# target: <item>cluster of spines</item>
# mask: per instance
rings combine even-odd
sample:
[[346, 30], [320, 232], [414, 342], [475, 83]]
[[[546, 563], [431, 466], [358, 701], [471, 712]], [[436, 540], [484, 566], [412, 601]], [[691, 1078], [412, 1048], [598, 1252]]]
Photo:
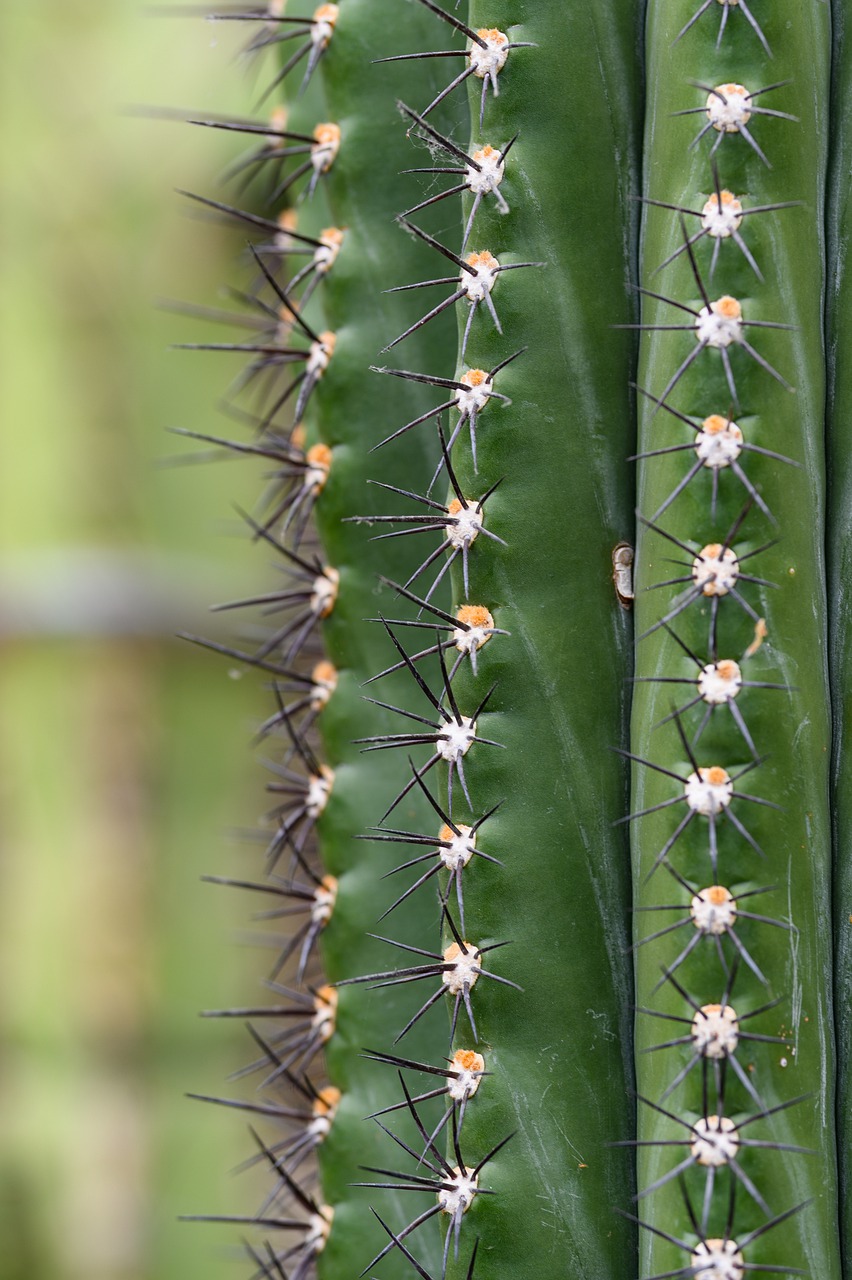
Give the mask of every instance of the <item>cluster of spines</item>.
[[[704, 104], [676, 114], [701, 114], [705, 122], [693, 142], [698, 147], [707, 133], [715, 135], [708, 167], [712, 193], [700, 209], [648, 198], [647, 204], [671, 210], [680, 220], [681, 243], [656, 270], [686, 254], [702, 307], [644, 289], [642, 294], [688, 314], [686, 324], [640, 325], [642, 329], [680, 328], [694, 335], [695, 344], [661, 390], [638, 388], [656, 412], [662, 409], [694, 434], [686, 444], [660, 445], [637, 455], [651, 467], [660, 456], [690, 451], [695, 459], [653, 515], [639, 515], [640, 523], [674, 547], [682, 570], [664, 582], [638, 582], [638, 589], [683, 588], [639, 641], [661, 629], [693, 666], [693, 676], [657, 674], [639, 679], [690, 690], [661, 722], [674, 721], [686, 766], [682, 772], [627, 752], [639, 767], [672, 779], [671, 797], [629, 815], [630, 821], [664, 810], [681, 814], [662, 846], [638, 867], [644, 883], [664, 869], [685, 894], [685, 900], [636, 907], [638, 911], [662, 912], [666, 924], [639, 937], [636, 949], [673, 934], [680, 943], [662, 964], [651, 996], [664, 987], [671, 997], [662, 1010], [639, 1005], [638, 1014], [672, 1026], [675, 1033], [646, 1049], [687, 1055], [659, 1097], [639, 1097], [640, 1104], [669, 1120], [671, 1137], [639, 1142], [658, 1151], [655, 1170], [665, 1165], [665, 1148], [671, 1147], [672, 1161], [636, 1198], [647, 1205], [664, 1186], [679, 1181], [689, 1229], [676, 1231], [665, 1214], [651, 1212], [635, 1221], [678, 1251], [681, 1267], [665, 1274], [736, 1280], [753, 1268], [787, 1274], [792, 1270], [786, 1260], [752, 1262], [751, 1244], [804, 1207], [800, 1202], [778, 1213], [766, 1202], [772, 1195], [749, 1175], [748, 1154], [750, 1145], [802, 1153], [801, 1147], [765, 1139], [756, 1143], [742, 1132], [802, 1099], [768, 1107], [750, 1078], [750, 1064], [743, 1061], [743, 1042], [786, 1043], [783, 1037], [752, 1032], [750, 1022], [782, 1002], [762, 999], [744, 1013], [734, 990], [749, 976], [768, 988], [758, 949], [753, 955], [738, 935], [738, 922], [749, 919], [757, 929], [792, 926], [742, 907], [744, 902], [772, 887], [736, 889], [751, 879], [735, 861], [732, 845], [748, 848], [750, 858], [766, 856], [740, 813], [750, 805], [781, 807], [741, 789], [740, 779], [764, 763], [739, 703], [743, 689], [784, 689], [784, 683], [747, 680], [747, 661], [761, 647], [767, 629], [741, 585], [775, 586], [753, 574], [749, 561], [765, 548], [740, 549], [739, 533], [758, 511], [774, 523], [770, 508], [739, 460], [745, 449], [788, 465], [791, 460], [748, 439], [734, 418], [741, 405], [729, 350], [737, 346], [783, 386], [792, 389], [745, 335], [743, 306], [732, 296], [710, 297], [693, 249], [702, 238], [713, 240], [708, 279], [724, 269], [726, 239], [736, 245], [760, 283], [764, 274], [741, 232], [744, 217], [793, 207], [794, 200], [752, 206], [721, 185], [726, 149], [736, 135], [768, 169], [772, 164], [748, 124], [765, 113], [792, 122], [795, 117], [759, 106], [758, 96], [779, 85], [749, 90], [738, 84], [693, 84], [706, 95]], [[708, 348], [719, 352], [729, 396], [728, 404], [710, 405], [703, 419], [670, 402], [684, 375]], [[687, 541], [658, 522], [692, 483], [700, 484], [703, 470], [711, 471], [708, 519]], [[712, 990], [690, 991], [677, 971], [703, 947], [718, 956], [718, 978]], [[715, 524], [718, 492], [726, 471], [745, 489], [745, 505], [720, 539]], [[718, 712], [729, 714], [735, 735], [715, 735], [734, 749], [734, 761], [704, 756], [703, 735]], [[736, 603], [753, 625], [753, 639], [743, 655], [730, 653], [732, 627], [723, 624]], [[700, 1077], [696, 1106], [685, 1116], [665, 1105], [696, 1072]], [[707, 625], [700, 647], [688, 645], [675, 628], [697, 612]], [[678, 868], [678, 854], [685, 846], [692, 864], [704, 863], [699, 881]], [[750, 8], [737, 6], [769, 57], [769, 45]], [[707, 827], [706, 853], [697, 858], [686, 834]], [[758, 1226], [741, 1226], [743, 1199], [760, 1211]], [[710, 7], [709, 0], [699, 6], [675, 38], [685, 37]], [[724, 2], [717, 49], [723, 57], [723, 36], [734, 5]], [[735, 832], [723, 853], [719, 833], [723, 821]], [[750, 1111], [737, 1117], [735, 1080]], [[751, 321], [758, 328], [793, 328], [774, 321]], [[686, 216], [700, 219], [698, 231], [687, 230]], [[689, 1182], [693, 1168], [704, 1178]]]

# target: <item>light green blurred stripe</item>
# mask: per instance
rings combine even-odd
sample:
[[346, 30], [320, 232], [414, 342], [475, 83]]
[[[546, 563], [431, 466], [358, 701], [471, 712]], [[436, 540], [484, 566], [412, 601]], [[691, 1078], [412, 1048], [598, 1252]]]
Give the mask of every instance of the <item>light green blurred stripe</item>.
[[[183, 1100], [185, 1089], [215, 1092], [243, 1054], [225, 1028], [198, 1021], [197, 1008], [244, 998], [263, 961], [227, 942], [245, 920], [245, 904], [198, 882], [199, 873], [246, 870], [246, 854], [226, 846], [224, 828], [249, 822], [263, 806], [259, 778], [245, 747], [259, 692], [229, 679], [225, 666], [164, 639], [41, 639], [34, 633], [0, 649], [0, 791], [3, 849], [0, 871], [0, 1151], [0, 1279], [5, 1280], [214, 1280], [238, 1274], [215, 1230], [176, 1224], [177, 1213], [239, 1208], [226, 1169], [245, 1154], [242, 1122]], [[126, 0], [55, 3], [7, 0], [0, 7], [0, 140], [4, 156], [0, 298], [0, 573], [32, 565], [34, 593], [51, 589], [46, 567], [154, 549], [174, 562], [179, 603], [185, 565], [188, 600], [198, 579], [221, 575], [223, 596], [257, 567], [241, 539], [220, 536], [234, 522], [230, 501], [250, 502], [258, 477], [243, 467], [156, 470], [155, 459], [182, 448], [161, 433], [167, 424], [217, 430], [211, 407], [231, 371], [166, 347], [199, 329], [152, 307], [157, 296], [214, 302], [235, 237], [181, 216], [173, 186], [210, 191], [231, 147], [211, 132], [122, 114], [132, 103], [247, 111], [247, 85], [228, 48], [210, 46], [221, 30], [190, 21], [153, 18]], [[98, 606], [66, 627], [79, 633], [103, 625]]]

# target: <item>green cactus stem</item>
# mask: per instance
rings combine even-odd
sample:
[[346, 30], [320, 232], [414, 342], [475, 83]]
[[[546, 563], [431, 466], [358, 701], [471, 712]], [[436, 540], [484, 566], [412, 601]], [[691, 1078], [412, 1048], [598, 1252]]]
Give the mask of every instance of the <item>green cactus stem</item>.
[[[821, 4], [761, 15], [762, 42], [744, 21], [731, 21], [717, 48], [715, 23], [701, 19], [674, 44], [687, 7], [651, 3], [647, 31], [648, 89], [642, 283], [646, 289], [640, 362], [640, 529], [637, 563], [637, 676], [632, 722], [635, 780], [633, 822], [637, 919], [637, 1081], [641, 1097], [639, 1165], [644, 1275], [695, 1265], [720, 1248], [753, 1264], [839, 1274], [832, 1091], [830, 899], [831, 841], [827, 794], [829, 733], [825, 635], [822, 285], [825, 253], [820, 229], [827, 149], [828, 10]], [[695, 1126], [721, 1125], [720, 1116], [743, 1125], [736, 1155], [720, 1143], [689, 1158]], [[712, 1004], [735, 1010], [741, 1037], [737, 1046], [716, 1023]], [[738, 238], [717, 235], [733, 214]], [[817, 1159], [784, 1148], [818, 1148]], [[670, 1173], [685, 1159], [682, 1185]]]

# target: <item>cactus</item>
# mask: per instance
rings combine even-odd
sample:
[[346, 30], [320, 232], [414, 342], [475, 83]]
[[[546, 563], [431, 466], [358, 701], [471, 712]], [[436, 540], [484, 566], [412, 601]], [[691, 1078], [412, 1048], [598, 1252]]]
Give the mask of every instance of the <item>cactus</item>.
[[[283, 584], [231, 606], [261, 605], [271, 619], [226, 653], [272, 676], [276, 705], [261, 729], [275, 806], [261, 830], [266, 874], [229, 881], [271, 899], [266, 918], [296, 913], [296, 929], [278, 940], [269, 1001], [211, 1013], [249, 1020], [258, 1093], [212, 1100], [285, 1125], [251, 1137], [270, 1178], [258, 1213], [205, 1215], [257, 1228], [245, 1248], [256, 1276], [481, 1277], [675, 1275], [741, 1280], [749, 1269], [840, 1276], [848, 1056], [845, 1048], [846, 968], [844, 718], [846, 457], [842, 450], [846, 86], [842, 20], [833, 54], [829, 6], [723, 0], [609, 0], [593, 4], [352, 0], [298, 12], [294, 1], [212, 13], [247, 26], [250, 57], [285, 53], [265, 92], [267, 120], [194, 122], [248, 135], [252, 149], [234, 166], [262, 197], [203, 201], [251, 239], [250, 282], [239, 294], [238, 341], [200, 344], [250, 356], [234, 394], [248, 437], [200, 439], [272, 463], [272, 479], [247, 524], [283, 569]], [[823, 417], [827, 406], [837, 478], [827, 539]], [[826, 634], [829, 598], [835, 602], [831, 715]], [[831, 282], [828, 361], [822, 319], [826, 280]], [[828, 805], [833, 722], [835, 808]], [[834, 1019], [840, 1034], [836, 1121]], [[828, 104], [832, 53], [837, 103]]]
[[[670, 210], [647, 206], [643, 283], [698, 315], [649, 299], [647, 324], [700, 326], [707, 303], [715, 316], [743, 311], [732, 344], [704, 351], [691, 334], [648, 329], [640, 354], [639, 383], [645, 389], [639, 446], [647, 452], [694, 440], [733, 438], [733, 417], [745, 444], [732, 467], [697, 471], [691, 452], [649, 457], [641, 465], [639, 506], [648, 519], [637, 544], [643, 586], [675, 579], [662, 609], [651, 591], [637, 609], [638, 634], [657, 628], [637, 645], [638, 684], [632, 726], [636, 766], [636, 809], [672, 806], [636, 823], [637, 894], [643, 907], [678, 906], [646, 917], [656, 928], [690, 912], [683, 893], [715, 888], [719, 948], [701, 939], [670, 980], [657, 981], [689, 940], [683, 928], [638, 949], [638, 997], [653, 1011], [636, 1025], [639, 1051], [711, 1024], [697, 1010], [718, 1002], [736, 1011], [742, 1039], [712, 1061], [694, 1049], [695, 1066], [676, 1089], [684, 1050], [648, 1053], [639, 1072], [640, 1114], [640, 1185], [654, 1185], [674, 1163], [660, 1142], [690, 1136], [681, 1118], [737, 1121], [737, 1203], [733, 1224], [713, 1165], [686, 1175], [700, 1240], [726, 1239], [728, 1252], [751, 1263], [839, 1274], [831, 1084], [792, 1106], [821, 1077], [832, 1079], [830, 882], [823, 536], [823, 247], [815, 225], [823, 208], [828, 132], [829, 15], [825, 6], [800, 6], [787, 29], [774, 13], [761, 15], [761, 31], [773, 57], [733, 13], [718, 54], [711, 25], [694, 28], [668, 53], [678, 15], [659, 3], [648, 12], [647, 194], [669, 204], [695, 207], [699, 191], [723, 210], [729, 191], [751, 211], [795, 198], [801, 206], [744, 214], [741, 224], [742, 247], [706, 236], [654, 277], [651, 270], [686, 242]], [[652, 1194], [644, 1242], [649, 1274], [690, 1261], [653, 1227], [701, 1249], [684, 1227], [683, 1192], [672, 1180]], [[737, 85], [746, 87], [753, 112], [744, 132], [716, 133], [714, 178], [705, 146], [689, 146], [716, 106], [737, 111]], [[690, 562], [694, 553], [704, 574], [719, 543], [739, 561], [730, 592], [725, 566], [701, 589]], [[695, 473], [678, 497], [668, 502], [689, 468]], [[673, 373], [687, 357], [695, 357], [677, 382]], [[794, 1149], [818, 1148], [818, 1160]]]

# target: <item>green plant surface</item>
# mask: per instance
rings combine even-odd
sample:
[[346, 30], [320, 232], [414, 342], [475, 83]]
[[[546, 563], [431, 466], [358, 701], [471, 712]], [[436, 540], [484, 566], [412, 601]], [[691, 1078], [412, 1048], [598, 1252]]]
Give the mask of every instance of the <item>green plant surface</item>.
[[[749, 496], [731, 473], [721, 476], [715, 513], [709, 475], [697, 475], [663, 513], [654, 517], [694, 460], [683, 452], [648, 458], [639, 465], [639, 510], [655, 527], [640, 530], [637, 557], [637, 632], [641, 637], [676, 606], [684, 585], [652, 589], [670, 579], [689, 583], [691, 555], [657, 532], [663, 530], [691, 549], [722, 542], [743, 515], [732, 542], [746, 572], [772, 585], [740, 583], [751, 617], [732, 598], [719, 601], [717, 652], [711, 651], [709, 602], [703, 598], [671, 619], [671, 628], [702, 662], [730, 657], [740, 662], [745, 680], [784, 684], [784, 689], [744, 689], [737, 702], [756, 748], [757, 760], [726, 707], [720, 706], [693, 752], [700, 767], [721, 765], [733, 775], [755, 764], [734, 786], [777, 807], [735, 799], [730, 808], [765, 854], [762, 858], [731, 823], [719, 823], [718, 876], [711, 865], [707, 819], [697, 818], [672, 846], [667, 859], [694, 888], [718, 882], [740, 895], [772, 885], [750, 908], [784, 923], [784, 928], [742, 919], [736, 932], [766, 979], [762, 984], [741, 955], [730, 1001], [740, 1015], [771, 1006], [741, 1029], [780, 1038], [778, 1043], [740, 1042], [738, 1058], [755, 1092], [770, 1111], [805, 1093], [809, 1098], [760, 1122], [751, 1132], [765, 1141], [817, 1148], [816, 1156], [755, 1149], [742, 1155], [742, 1166], [775, 1216], [801, 1208], [745, 1249], [747, 1263], [801, 1267], [824, 1276], [839, 1274], [833, 1087], [830, 909], [831, 835], [827, 790], [830, 743], [824, 581], [825, 473], [823, 442], [825, 383], [822, 314], [825, 245], [821, 232], [827, 147], [830, 28], [828, 7], [814, 4], [759, 16], [774, 56], [771, 64], [747, 25], [732, 21], [718, 50], [715, 21], [698, 24], [673, 44], [693, 6], [650, 4], [648, 16], [645, 196], [696, 210], [714, 190], [706, 137], [691, 147], [705, 116], [675, 114], [706, 103], [704, 86], [740, 82], [751, 91], [780, 82], [765, 103], [798, 119], [754, 115], [749, 127], [773, 167], [768, 168], [740, 136], [725, 137], [717, 152], [719, 182], [749, 206], [800, 200], [801, 206], [746, 217], [742, 233], [765, 279], [760, 281], [733, 244], [723, 244], [711, 283], [709, 237], [695, 245], [696, 264], [711, 300], [733, 295], [748, 321], [778, 322], [792, 329], [746, 329], [750, 343], [795, 389], [794, 395], [740, 349], [730, 353], [738, 404], [733, 399], [717, 350], [703, 351], [667, 395], [666, 404], [700, 422], [710, 414], [732, 415], [750, 443], [793, 459], [795, 467], [768, 456], [742, 454], [742, 467], [775, 519], [754, 505], [742, 513]], [[635, 765], [634, 813], [683, 796], [683, 785], [657, 768], [684, 778], [694, 769], [674, 721], [655, 727], [695, 695], [695, 685], [658, 683], [697, 676], [697, 668], [662, 627], [637, 645], [637, 683], [632, 716], [633, 751], [654, 767]], [[691, 1056], [687, 1048], [648, 1051], [651, 1046], [688, 1033], [693, 1011], [663, 974], [688, 942], [691, 925], [637, 949], [637, 1091], [657, 1104]], [[657, 859], [687, 810], [684, 803], [636, 820], [634, 830], [635, 903], [643, 910], [679, 903], [679, 912], [637, 916], [640, 939], [689, 911], [689, 896]], [[640, 445], [643, 452], [685, 443], [690, 430], [654, 404], [696, 342], [695, 334], [647, 331], [640, 352]], [[685, 253], [662, 272], [655, 269], [684, 242], [676, 213], [647, 204], [642, 243], [642, 284], [695, 310], [704, 305]], [[639, 1212], [652, 1229], [643, 1233], [643, 1274], [684, 1266], [684, 1253], [652, 1231], [695, 1240], [676, 1179], [641, 1201]], [[704, 938], [674, 976], [697, 1004], [719, 1000], [727, 981], [713, 944]], [[663, 1105], [691, 1122], [717, 1105], [715, 1087], [702, 1102], [700, 1065]], [[651, 1145], [639, 1149], [639, 1187], [647, 1188], [675, 1164], [679, 1149]], [[639, 1139], [648, 1144], [685, 1136], [683, 1130], [650, 1106], [640, 1107]], [[742, 1185], [737, 1188], [733, 1238], [744, 1239], [768, 1219]], [[761, 1109], [729, 1069], [722, 1093], [725, 1114], [752, 1115]], [[662, 326], [694, 323], [687, 313], [646, 296], [642, 322]], [[706, 1231], [722, 1237], [728, 1213], [728, 1184], [718, 1180]], [[699, 1214], [706, 1175], [697, 1169], [687, 1173], [687, 1187]], [[706, 705], [682, 714], [683, 737], [692, 742]], [[755, 618], [765, 619], [768, 637], [753, 656], [743, 656], [756, 637]]]
[[852, 710], [850, 671], [850, 517], [852, 510], [852, 475], [845, 425], [849, 380], [849, 354], [844, 335], [848, 330], [850, 302], [847, 250], [850, 227], [849, 188], [852, 94], [849, 19], [844, 5], [833, 6], [834, 23], [829, 193], [827, 215], [828, 258], [833, 265], [827, 276], [827, 368], [829, 393], [827, 427], [828, 514], [826, 546], [828, 562], [829, 645], [832, 703], [831, 813], [834, 850], [834, 1011], [838, 1064], [836, 1110], [840, 1175], [839, 1195], [843, 1274], [850, 1275], [850, 1181], [852, 1173], [852, 1130], [850, 1126], [850, 1097], [852, 1082], [850, 1043], [850, 998], [852, 994], [852, 858], [850, 854], [850, 771], [848, 763], [848, 744]]
[[[474, 496], [501, 480], [486, 509], [489, 525], [507, 544], [485, 547], [473, 558], [470, 603], [485, 604], [509, 635], [488, 642], [475, 681], [466, 666], [455, 690], [463, 711], [496, 685], [479, 731], [504, 746], [469, 765], [475, 817], [501, 804], [483, 832], [483, 847], [504, 864], [474, 868], [465, 894], [467, 935], [479, 944], [511, 943], [488, 957], [491, 969], [522, 986], [522, 993], [482, 982], [473, 995], [480, 1044], [489, 1072], [465, 1119], [463, 1150], [477, 1160], [511, 1132], [514, 1137], [483, 1173], [483, 1184], [497, 1193], [474, 1204], [463, 1227], [469, 1241], [479, 1235], [482, 1273], [491, 1276], [623, 1275], [635, 1266], [635, 1229], [611, 1211], [632, 1184], [630, 1152], [610, 1145], [632, 1132], [631, 1066], [628, 1055], [630, 982], [626, 948], [628, 858], [625, 831], [611, 824], [626, 802], [623, 763], [609, 749], [623, 739], [631, 655], [630, 615], [618, 602], [612, 583], [613, 550], [632, 529], [631, 472], [625, 461], [634, 444], [630, 387], [632, 335], [609, 328], [635, 315], [627, 278], [639, 159], [639, 7], [627, 4], [550, 7], [475, 2], [468, 11], [471, 27], [496, 27], [535, 46], [510, 53], [496, 99], [489, 96], [479, 131], [480, 81], [471, 88], [472, 144], [502, 145], [516, 135], [502, 188], [511, 211], [502, 217], [487, 201], [478, 212], [470, 247], [487, 248], [502, 262], [534, 261], [542, 265], [503, 276], [494, 291], [504, 336], [486, 318], [474, 323], [466, 364], [488, 369], [522, 345], [526, 351], [500, 374], [499, 388], [513, 403], [489, 410], [478, 440], [478, 476], [465, 438], [453, 457], [465, 493]], [[453, 586], [458, 603], [468, 600], [457, 571]], [[464, 1274], [469, 1256], [464, 1252], [452, 1274]]]

